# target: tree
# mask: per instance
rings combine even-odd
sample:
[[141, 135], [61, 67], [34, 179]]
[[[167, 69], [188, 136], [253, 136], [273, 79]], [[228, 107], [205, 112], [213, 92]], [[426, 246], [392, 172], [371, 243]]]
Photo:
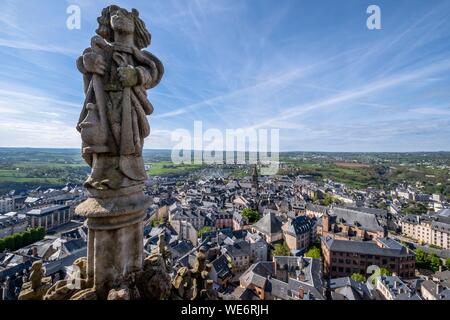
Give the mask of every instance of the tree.
[[275, 256], [288, 256], [290, 255], [290, 251], [288, 246], [283, 242], [284, 243], [279, 243], [274, 245], [274, 250], [272, 251], [272, 255]]
[[363, 275], [358, 273], [354, 273], [351, 275], [351, 279], [355, 281], [361, 282], [365, 282], [366, 281], [366, 277]]
[[31, 236], [31, 242], [34, 242], [38, 241], [40, 236], [38, 230], [36, 229], [32, 229], [30, 230]]
[[213, 229], [212, 228], [208, 226], [205, 226], [198, 231], [198, 236], [200, 239], [203, 235], [204, 234], [209, 232]]
[[260, 213], [255, 210], [249, 208], [245, 208], [244, 210], [243, 208], [242, 215], [247, 218], [249, 218], [248, 219], [250, 223], [254, 223], [258, 221], [260, 218]]
[[380, 268], [379, 271], [379, 275], [382, 276], [391, 276], [392, 274], [388, 269], [384, 268]]
[[323, 199], [323, 204], [324, 206], [328, 206], [332, 204], [340, 204], [340, 201], [334, 197], [328, 194], [326, 194], [324, 200]]
[[31, 233], [28, 229], [28, 231], [26, 231], [22, 234], [23, 236], [23, 242], [25, 246], [31, 244], [32, 242], [32, 238]]
[[319, 247], [313, 246], [307, 251], [305, 255], [306, 257], [315, 258], [321, 258], [321, 251]]
[[6, 247], [4, 239], [0, 239], [0, 253], [5, 252], [3, 251], [7, 248]]
[[39, 239], [37, 240], [40, 240], [44, 238], [45, 236], [46, 231], [45, 230], [43, 227], [38, 227], [37, 230], [38, 231]]
[[441, 264], [441, 260], [440, 259], [437, 255], [433, 254], [430, 254], [429, 257], [429, 261], [430, 269], [435, 272], [438, 271]]
[[11, 236], [9, 236], [4, 238], [5, 244], [6, 249], [13, 250], [15, 250], [15, 245], [14, 238]]
[[385, 201], [381, 200], [383, 201], [378, 202], [376, 206], [377, 206], [377, 208], [385, 210], [387, 209], [387, 205]]
[[15, 234], [13, 235], [14, 241], [14, 250], [21, 248], [24, 246], [23, 238], [23, 234], [21, 233], [17, 234]]
[[426, 254], [424, 250], [420, 248], [418, 248], [415, 250], [416, 258], [416, 262], [417, 266], [423, 268], [426, 263]]
[[371, 280], [372, 278], [372, 284], [375, 284], [377, 277], [382, 276], [391, 276], [392, 274], [388, 269], [384, 268], [377, 268], [370, 278]]

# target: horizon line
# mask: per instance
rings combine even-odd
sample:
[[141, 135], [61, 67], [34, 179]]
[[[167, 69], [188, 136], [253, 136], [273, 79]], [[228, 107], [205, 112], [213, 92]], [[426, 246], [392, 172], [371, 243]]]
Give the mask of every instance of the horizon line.
[[[285, 150], [277, 152], [280, 154], [283, 153], [289, 153], [293, 152], [302, 153], [382, 153], [386, 154], [393, 153], [450, 153], [450, 150], [440, 150], [426, 151], [422, 150], [410, 151], [334, 151], [312, 150], [307, 151], [305, 150]], [[37, 150], [41, 149], [64, 150], [82, 150], [77, 147], [69, 147], [65, 148], [61, 147], [9, 147], [11, 146], [6, 147], [0, 146], [0, 149], [33, 149]], [[157, 151], [172, 151], [172, 149], [166, 148], [145, 148], [142, 150]], [[219, 150], [216, 152], [240, 152], [261, 153], [257, 151], [252, 151], [244, 150], [246, 151], [232, 150]], [[194, 152], [201, 151], [211, 151], [209, 150], [191, 149], [186, 151]]]

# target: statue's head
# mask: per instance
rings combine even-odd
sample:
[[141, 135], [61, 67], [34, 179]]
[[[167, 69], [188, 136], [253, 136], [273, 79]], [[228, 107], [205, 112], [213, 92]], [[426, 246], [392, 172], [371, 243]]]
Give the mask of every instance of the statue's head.
[[38, 260], [38, 261], [33, 262], [31, 269], [34, 271], [37, 271], [41, 269], [43, 265], [43, 264], [42, 260]]
[[130, 12], [116, 5], [112, 5], [102, 10], [102, 15], [97, 19], [99, 26], [96, 33], [109, 42], [114, 42], [114, 31], [127, 34], [134, 34], [134, 39], [135, 45], [139, 50], [149, 46], [151, 42], [151, 36], [146, 28], [145, 24], [139, 17], [139, 13], [135, 8]]
[[129, 13], [128, 11], [124, 9], [118, 8], [118, 9], [111, 11], [110, 12], [110, 23], [113, 30], [116, 31], [123, 33], [130, 34], [134, 33], [135, 29], [133, 13]]

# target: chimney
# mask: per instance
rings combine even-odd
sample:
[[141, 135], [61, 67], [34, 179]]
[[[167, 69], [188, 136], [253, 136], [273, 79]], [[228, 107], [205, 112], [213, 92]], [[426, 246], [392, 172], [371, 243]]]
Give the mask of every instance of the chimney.
[[437, 284], [436, 287], [436, 295], [439, 295], [441, 287], [440, 284]]

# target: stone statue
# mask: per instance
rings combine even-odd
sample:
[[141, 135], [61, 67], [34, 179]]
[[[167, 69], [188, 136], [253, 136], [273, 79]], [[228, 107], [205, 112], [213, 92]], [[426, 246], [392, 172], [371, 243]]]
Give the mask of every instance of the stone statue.
[[[146, 91], [154, 87], [161, 81], [164, 71], [161, 61], [152, 54], [142, 49], [150, 45], [151, 36], [136, 9], [128, 10], [113, 5], [104, 9], [98, 20], [99, 26], [89, 46], [77, 60], [77, 67], [83, 75], [86, 99], [77, 125], [82, 141], [82, 156], [91, 168], [91, 172], [84, 184], [89, 194], [88, 198], [75, 209], [76, 214], [87, 218], [86, 223], [89, 230], [88, 248], [87, 276], [90, 288], [94, 288], [97, 299], [120, 298], [138, 299], [149, 295], [135, 293], [136, 285], [134, 278], [142, 280], [141, 274], [145, 267], [143, 255], [143, 219], [152, 199], [144, 193], [144, 183], [147, 179], [142, 153], [145, 138], [151, 133], [147, 118], [153, 111], [153, 106], [148, 100]], [[87, 288], [75, 295], [77, 299], [93, 298], [93, 292]], [[145, 264], [156, 273], [155, 262]], [[150, 278], [146, 276], [142, 286], [148, 288], [147, 284]]]
[[172, 262], [171, 260], [172, 256], [170, 251], [167, 246], [165, 239], [165, 233], [163, 232], [158, 235], [158, 239], [157, 246], [151, 253], [147, 259], [155, 262], [152, 263], [156, 263], [157, 258], [158, 259], [162, 260], [157, 263], [161, 265], [162, 265], [167, 273], [170, 273], [172, 269]]
[[137, 278], [137, 287], [142, 299], [155, 300], [164, 300], [169, 299], [171, 287], [171, 279], [169, 274], [171, 270], [171, 254], [166, 244], [164, 231], [159, 236], [157, 246], [144, 261], [143, 271], [136, 274]]
[[142, 49], [150, 45], [151, 37], [139, 15], [138, 11], [134, 9], [130, 12], [117, 6], [113, 5], [103, 9], [101, 17], [98, 18], [99, 26], [96, 31], [97, 35], [92, 38], [90, 46], [77, 61], [77, 65], [84, 78], [86, 99], [77, 126], [82, 138], [82, 156], [92, 169], [91, 174], [85, 182], [85, 187], [102, 190], [123, 188], [144, 183], [147, 177], [142, 156], [144, 140], [151, 132], [146, 116], [153, 112], [153, 107], [147, 98], [146, 90], [155, 87], [160, 81], [164, 72], [163, 64], [152, 54]]
[[45, 273], [45, 268], [43, 267], [43, 263], [40, 259], [39, 261], [35, 261], [32, 265], [29, 279], [30, 281], [23, 284], [21, 291], [19, 295], [18, 300], [42, 300], [47, 291], [51, 286], [52, 282], [51, 281], [51, 277], [45, 277], [44, 279]]
[[218, 300], [218, 295], [212, 292], [213, 291], [212, 286], [213, 282], [209, 279], [209, 275], [212, 265], [207, 263], [206, 254], [206, 250], [201, 247], [197, 253], [195, 264], [191, 270], [186, 267], [180, 268], [174, 277], [172, 284], [172, 291], [171, 298], [174, 300]]
[[67, 279], [56, 281], [54, 285], [49, 289], [43, 299], [46, 300], [66, 300], [70, 299], [77, 293], [88, 288], [87, 273], [87, 257], [77, 258], [73, 264], [74, 272], [70, 274], [68, 274]]

